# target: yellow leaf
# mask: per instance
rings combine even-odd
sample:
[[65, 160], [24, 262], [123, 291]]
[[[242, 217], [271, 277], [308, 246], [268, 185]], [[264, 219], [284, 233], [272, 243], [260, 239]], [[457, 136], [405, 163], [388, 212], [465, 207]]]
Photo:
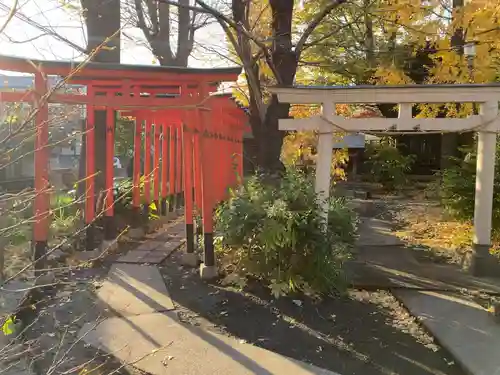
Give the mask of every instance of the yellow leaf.
[[7, 319], [6, 320], [2, 326], [2, 331], [5, 336], [13, 335], [14, 331], [15, 324], [14, 320], [16, 318], [12, 316]]

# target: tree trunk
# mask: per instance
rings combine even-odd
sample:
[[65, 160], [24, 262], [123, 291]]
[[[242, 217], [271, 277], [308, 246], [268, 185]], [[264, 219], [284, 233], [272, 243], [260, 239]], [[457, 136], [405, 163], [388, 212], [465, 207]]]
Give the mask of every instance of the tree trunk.
[[[178, 7], [166, 3], [149, 0], [134, 0], [135, 8], [138, 20], [138, 26], [142, 31], [150, 46], [153, 54], [162, 66], [174, 66], [187, 67], [189, 58], [194, 47], [194, 33], [197, 27], [195, 24], [196, 12], [189, 9], [190, 0], [179, 0]], [[171, 28], [173, 13], [177, 13], [177, 21], [178, 29], [176, 33], [177, 47], [175, 53], [172, 47], [172, 42], [174, 35]], [[149, 18], [149, 24], [145, 21]], [[148, 18], [144, 15], [146, 11]], [[172, 8], [176, 12], [171, 12]]]
[[[92, 0], [81, 0], [82, 7], [86, 11], [84, 13], [87, 32], [87, 51], [89, 54], [96, 50], [98, 52], [93, 56], [92, 61], [96, 62], [111, 63], [120, 63], [120, 30], [121, 26], [120, 13], [120, 0], [108, 0], [103, 3]], [[106, 111], [95, 111], [95, 167], [97, 175], [95, 180], [97, 193], [104, 190], [104, 185], [106, 170], [106, 159], [105, 155], [106, 145]], [[85, 171], [85, 157], [80, 158], [80, 169]], [[85, 123], [83, 123], [83, 132], [85, 135]], [[86, 145], [86, 139], [81, 143]], [[87, 155], [83, 152], [82, 156]], [[103, 43], [104, 47], [100, 47]]]
[[[441, 156], [440, 169], [442, 171], [449, 167], [453, 164], [450, 158], [458, 155], [459, 138], [459, 134], [455, 133], [442, 134], [441, 145]], [[455, 31], [451, 38], [451, 46], [460, 57], [463, 53], [464, 39], [464, 30], [460, 27], [455, 30]], [[456, 16], [459, 16], [461, 9], [464, 5], [464, 0], [453, 0], [452, 5], [454, 22], [457, 22]]]
[[[271, 55], [272, 63], [278, 76], [276, 78], [279, 85], [289, 86], [293, 85], [298, 63], [297, 55], [293, 49], [291, 33], [294, 1], [290, 0], [270, 0], [270, 4], [272, 13], [272, 22], [273, 44], [271, 50]], [[290, 103], [279, 103], [277, 96], [273, 95], [267, 108], [264, 120], [257, 132], [254, 132], [257, 142], [258, 155], [257, 159], [260, 167], [265, 173], [273, 174], [280, 173], [285, 169], [280, 159], [282, 146], [285, 132], [279, 130], [279, 119], [289, 118]], [[252, 129], [257, 128], [257, 124], [253, 124]], [[254, 117], [253, 122], [257, 121]]]

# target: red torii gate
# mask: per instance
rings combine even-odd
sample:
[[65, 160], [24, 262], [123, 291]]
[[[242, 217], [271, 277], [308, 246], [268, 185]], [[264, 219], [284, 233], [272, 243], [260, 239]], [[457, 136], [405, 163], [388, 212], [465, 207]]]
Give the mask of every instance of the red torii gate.
[[[213, 95], [219, 82], [236, 80], [242, 68], [201, 69], [97, 63], [88, 63], [80, 65], [70, 62], [31, 60], [0, 55], [0, 70], [35, 74], [34, 90], [19, 92], [0, 92], [0, 102], [28, 102], [36, 105], [35, 178], [34, 226], [35, 258], [37, 262], [46, 255], [49, 230], [50, 196], [48, 145], [48, 102], [87, 105], [86, 142], [86, 176], [85, 216], [88, 244], [93, 242], [93, 223], [96, 218], [94, 140], [94, 109], [106, 110], [106, 165], [104, 214], [105, 240], [113, 240], [112, 226], [113, 210], [113, 172], [115, 111], [124, 111], [124, 115], [135, 118], [133, 181], [133, 208], [139, 216], [141, 208], [146, 212], [153, 201], [161, 208], [162, 215], [184, 204], [186, 228], [187, 255], [194, 259], [194, 236], [193, 213], [195, 209], [202, 215], [204, 238], [204, 269], [213, 268], [208, 273], [213, 274], [215, 263], [213, 243], [213, 210], [217, 202], [227, 198], [227, 189], [238, 184], [238, 176], [243, 176], [243, 134], [246, 129], [246, 115], [227, 95]], [[87, 95], [52, 93], [47, 86], [47, 75], [63, 76], [66, 83], [86, 85]], [[144, 188], [141, 200], [141, 152], [144, 131]], [[151, 161], [150, 149], [154, 149]]]

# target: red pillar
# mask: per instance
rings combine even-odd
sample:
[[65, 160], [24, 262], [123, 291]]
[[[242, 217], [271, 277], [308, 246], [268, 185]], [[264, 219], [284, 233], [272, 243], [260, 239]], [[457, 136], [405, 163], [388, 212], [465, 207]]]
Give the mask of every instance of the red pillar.
[[193, 154], [194, 160], [194, 176], [195, 198], [195, 208], [198, 214], [201, 214], [202, 210], [202, 177], [201, 168], [202, 164], [201, 159], [201, 143], [200, 141], [202, 132], [201, 119], [201, 113], [199, 109], [195, 109], [193, 117], [193, 125], [194, 137], [193, 141], [194, 145], [194, 150]]
[[[201, 164], [202, 207], [202, 212], [204, 243], [204, 267], [210, 267], [215, 266], [215, 258], [213, 238], [213, 210], [214, 206], [213, 175], [213, 141], [209, 132], [212, 125], [211, 123], [212, 117], [209, 112], [205, 110], [201, 110], [201, 120], [202, 130], [200, 142], [201, 144]], [[205, 83], [201, 88], [201, 100], [208, 95], [208, 90]]]
[[221, 200], [227, 199], [227, 193], [231, 185], [232, 163], [232, 151], [231, 134], [230, 130], [231, 125], [228, 121], [227, 116], [223, 116], [222, 121], [223, 155], [223, 160], [221, 168], [222, 170], [223, 187]]
[[237, 177], [236, 184], [238, 185], [243, 183], [243, 172], [244, 174], [243, 167], [243, 147], [244, 127], [240, 125], [240, 126], [237, 127], [236, 134], [236, 155], [237, 173]]
[[191, 112], [187, 112], [185, 116], [185, 122], [182, 127], [183, 156], [184, 196], [184, 206], [186, 230], [186, 249], [187, 253], [194, 253], [195, 246], [194, 245], [193, 201], [193, 154], [193, 136], [191, 124], [192, 114]]
[[149, 114], [145, 116], [145, 127], [144, 166], [144, 211], [147, 216], [149, 216], [149, 208], [151, 201], [151, 159], [152, 133], [152, 126], [151, 117]]
[[50, 196], [49, 191], [50, 187], [49, 180], [49, 158], [47, 149], [49, 120], [48, 111], [48, 102], [44, 96], [47, 94], [47, 88], [45, 76], [40, 73], [35, 73], [35, 89], [37, 93], [37, 112], [35, 118], [36, 132], [34, 158], [35, 172], [34, 225], [34, 262], [35, 275], [39, 275], [44, 268], [45, 258], [47, 252], [49, 228], [50, 200]]
[[228, 198], [228, 193], [229, 189], [233, 187], [233, 178], [234, 174], [233, 161], [233, 137], [231, 125], [226, 118], [225, 120], [225, 136], [226, 140], [225, 153], [225, 181], [224, 200]]
[[[85, 208], [86, 240], [86, 250], [90, 251], [94, 249], [95, 241], [95, 228], [94, 226], [95, 212], [95, 130], [94, 106], [87, 106], [86, 111], [86, 132], [84, 136], [86, 141], [85, 143], [86, 147], [85, 151], [86, 155], [86, 168], [85, 183], [86, 189]], [[87, 95], [92, 98], [94, 97], [94, 91], [92, 86], [88, 86]]]
[[162, 215], [166, 215], [167, 211], [168, 193], [168, 164], [169, 160], [168, 145], [169, 129], [166, 123], [165, 115], [161, 117], [162, 124], [162, 138], [161, 142], [162, 146], [162, 170], [161, 175], [162, 179], [161, 188], [161, 211]]
[[160, 188], [160, 157], [161, 147], [160, 143], [161, 127], [159, 121], [159, 114], [155, 112], [154, 121], [154, 171], [153, 175], [154, 179], [154, 200], [156, 208], [157, 214], [159, 210]]
[[109, 241], [114, 240], [114, 230], [113, 228], [114, 224], [113, 220], [114, 212], [114, 191], [113, 187], [114, 171], [114, 142], [115, 120], [115, 113], [113, 108], [106, 107], [106, 150], [105, 154], [106, 160], [105, 189], [106, 194], [105, 199], [104, 224], [104, 239]]
[[134, 213], [134, 218], [133, 223], [134, 227], [140, 227], [140, 222], [139, 218], [140, 216], [141, 194], [141, 156], [142, 142], [143, 120], [142, 114], [139, 111], [136, 115], [135, 125], [134, 140], [134, 148], [133, 171], [133, 189], [132, 194], [133, 196], [132, 205]]
[[182, 123], [178, 121], [175, 127], [176, 131], [176, 194], [177, 192], [176, 199], [176, 204], [177, 208], [182, 207], [183, 202], [183, 189], [182, 184], [183, 186], [182, 161]]
[[211, 137], [211, 141], [213, 149], [213, 156], [214, 160], [212, 165], [213, 171], [214, 202], [214, 205], [222, 200], [222, 196], [224, 180], [224, 162], [225, 164], [224, 145], [222, 139], [223, 122], [221, 117], [222, 112], [215, 101], [212, 106], [210, 129]]
[[175, 144], [175, 129], [172, 123], [169, 127], [169, 186], [169, 212], [174, 212], [174, 203], [175, 205], [174, 198], [176, 193], [175, 188], [175, 181], [176, 177], [175, 172], [175, 159], [176, 155]]
[[231, 135], [230, 133], [231, 142], [230, 147], [231, 145], [231, 164], [230, 166], [231, 170], [231, 174], [230, 183], [233, 187], [237, 185], [238, 177], [240, 173], [239, 170], [239, 143], [237, 126], [233, 125], [231, 129]]

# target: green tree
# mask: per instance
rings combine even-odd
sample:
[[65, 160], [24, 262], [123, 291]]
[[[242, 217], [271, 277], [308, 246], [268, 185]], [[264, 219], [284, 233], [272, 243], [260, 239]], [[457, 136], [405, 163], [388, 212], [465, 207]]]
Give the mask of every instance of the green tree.
[[135, 123], [132, 119], [128, 118], [118, 117], [116, 122], [115, 143], [115, 155], [120, 156], [133, 157], [135, 127]]

